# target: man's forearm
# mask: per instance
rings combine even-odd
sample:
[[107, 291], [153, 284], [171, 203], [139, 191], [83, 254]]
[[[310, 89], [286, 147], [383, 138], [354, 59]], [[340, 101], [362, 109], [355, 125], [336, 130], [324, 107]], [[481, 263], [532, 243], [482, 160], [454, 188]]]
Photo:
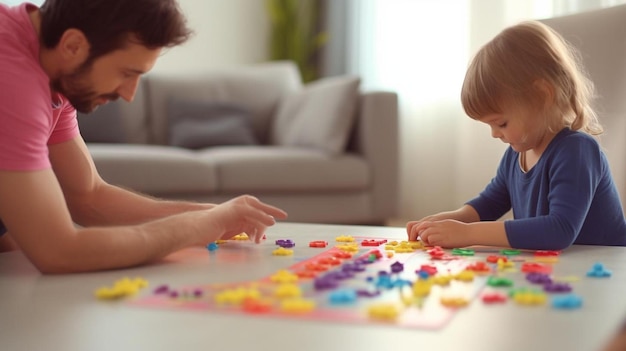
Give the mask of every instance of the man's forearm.
[[160, 200], [145, 195], [136, 193], [114, 186], [105, 183], [87, 197], [76, 199], [66, 199], [74, 221], [83, 226], [134, 225], [184, 212], [213, 208], [214, 204]]
[[120, 268], [133, 266], [148, 263], [161, 258], [174, 251], [200, 243], [202, 237], [217, 237], [218, 232], [200, 223], [207, 222], [201, 219], [206, 217], [206, 212], [200, 211], [191, 211], [139, 225], [127, 226], [77, 228], [74, 234], [59, 245], [56, 250], [47, 250], [39, 255], [35, 255], [33, 261], [40, 270], [45, 273], [68, 273]]

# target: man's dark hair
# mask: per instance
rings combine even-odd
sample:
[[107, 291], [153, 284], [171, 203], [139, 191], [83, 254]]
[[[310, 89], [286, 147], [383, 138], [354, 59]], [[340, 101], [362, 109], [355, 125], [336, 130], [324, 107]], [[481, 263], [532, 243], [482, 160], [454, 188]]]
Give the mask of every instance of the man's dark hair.
[[172, 47], [184, 43], [192, 34], [191, 30], [187, 27], [186, 20], [175, 0], [46, 0], [40, 8], [41, 16], [41, 40], [44, 47], [51, 49], [57, 46], [61, 37], [66, 30], [73, 28], [83, 32], [90, 44], [89, 61], [116, 50], [124, 48], [129, 40], [134, 40], [138, 43], [150, 49]]

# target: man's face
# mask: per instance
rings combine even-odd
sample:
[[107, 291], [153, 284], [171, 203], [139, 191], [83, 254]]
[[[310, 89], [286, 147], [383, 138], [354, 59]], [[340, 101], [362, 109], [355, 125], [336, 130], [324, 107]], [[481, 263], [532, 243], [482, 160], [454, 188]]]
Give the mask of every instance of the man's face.
[[79, 66], [70, 72], [62, 74], [51, 81], [51, 85], [54, 90], [64, 95], [77, 110], [82, 113], [88, 113], [94, 111], [98, 106], [121, 97], [128, 102], [132, 101], [141, 75], [152, 69], [162, 49], [149, 49], [137, 43], [129, 42], [126, 47], [99, 57], [92, 61], [88, 59]]

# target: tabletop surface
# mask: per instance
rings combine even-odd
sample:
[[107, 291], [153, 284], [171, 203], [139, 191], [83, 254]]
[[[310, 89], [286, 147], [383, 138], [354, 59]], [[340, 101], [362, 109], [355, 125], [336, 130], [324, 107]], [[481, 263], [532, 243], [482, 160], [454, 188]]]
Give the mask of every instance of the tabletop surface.
[[[477, 299], [468, 306], [457, 311], [446, 326], [436, 330], [410, 329], [372, 323], [357, 324], [324, 322], [313, 320], [249, 316], [244, 314], [227, 314], [138, 307], [126, 301], [102, 301], [94, 298], [94, 291], [124, 277], [142, 277], [150, 283], [150, 287], [165, 283], [174, 286], [237, 282], [259, 279], [280, 269], [290, 267], [298, 257], [277, 257], [267, 253], [275, 246], [274, 239], [291, 238], [301, 248], [313, 240], [324, 240], [334, 243], [335, 237], [344, 235], [406, 240], [405, 228], [284, 223], [279, 223], [267, 231], [268, 240], [261, 244], [242, 245], [228, 253], [233, 259], [226, 263], [213, 259], [218, 253], [194, 254], [192, 259], [185, 260], [185, 250], [160, 262], [135, 268], [91, 273], [60, 275], [41, 275], [20, 252], [0, 253], [0, 350], [208, 350], [277, 350], [289, 349], [298, 350], [414, 350], [418, 349], [449, 350], [601, 350], [621, 325], [626, 313], [626, 247], [574, 246], [562, 252], [552, 274], [563, 276], [577, 276], [581, 279], [573, 284], [575, 293], [583, 298], [583, 307], [575, 310], [559, 310], [546, 306], [520, 306], [511, 301], [499, 306], [486, 305]], [[598, 261], [613, 272], [609, 278], [589, 278], [584, 275]], [[141, 291], [136, 299], [152, 293], [149, 288]]]

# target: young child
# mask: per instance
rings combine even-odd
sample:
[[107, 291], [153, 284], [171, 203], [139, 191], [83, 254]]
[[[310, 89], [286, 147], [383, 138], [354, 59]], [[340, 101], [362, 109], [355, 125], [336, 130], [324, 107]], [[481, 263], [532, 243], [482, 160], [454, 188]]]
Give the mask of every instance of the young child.
[[[457, 210], [438, 213], [406, 224], [409, 240], [420, 239], [428, 245], [452, 248], [479, 245], [539, 250], [562, 250], [574, 244], [611, 245], [626, 246], [626, 224], [620, 199], [605, 156], [594, 136], [603, 132], [590, 105], [594, 86], [584, 75], [576, 52], [559, 34], [540, 22], [529, 21], [507, 28], [480, 49], [469, 66], [461, 92], [462, 106], [470, 117], [490, 126], [492, 136], [510, 145], [502, 158], [495, 176], [480, 194]], [[514, 220], [497, 221], [512, 208]]]

